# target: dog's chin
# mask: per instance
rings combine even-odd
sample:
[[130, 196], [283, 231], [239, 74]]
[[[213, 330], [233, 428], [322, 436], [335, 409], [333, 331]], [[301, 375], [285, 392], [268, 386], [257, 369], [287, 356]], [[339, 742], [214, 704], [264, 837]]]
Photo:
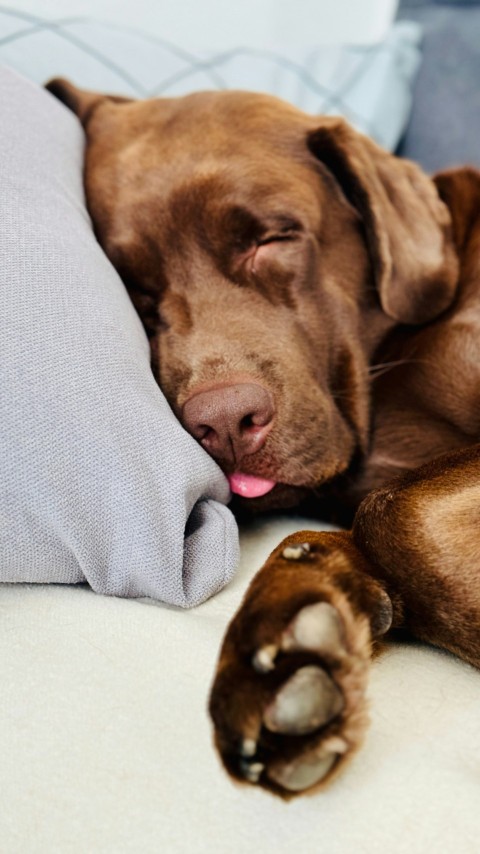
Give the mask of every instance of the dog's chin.
[[276, 510], [282, 510], [296, 507], [302, 503], [309, 495], [311, 491], [306, 487], [299, 487], [281, 483], [277, 483], [271, 491], [260, 497], [246, 498], [233, 493], [230, 508], [236, 517], [240, 519], [254, 516]]

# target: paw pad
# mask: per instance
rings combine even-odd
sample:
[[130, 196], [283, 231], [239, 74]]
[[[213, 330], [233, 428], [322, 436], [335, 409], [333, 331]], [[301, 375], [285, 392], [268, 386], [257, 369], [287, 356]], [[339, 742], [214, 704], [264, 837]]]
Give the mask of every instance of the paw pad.
[[313, 757], [306, 761], [300, 762], [294, 762], [279, 766], [269, 771], [269, 777], [287, 791], [294, 792], [300, 792], [320, 782], [327, 774], [331, 769], [337, 758], [336, 754], [330, 754], [323, 757]]
[[322, 668], [314, 666], [306, 666], [297, 670], [294, 674], [280, 689], [264, 713], [263, 724], [272, 732], [276, 732], [292, 735], [302, 735], [310, 733], [332, 720], [344, 707], [343, 696], [333, 681]]

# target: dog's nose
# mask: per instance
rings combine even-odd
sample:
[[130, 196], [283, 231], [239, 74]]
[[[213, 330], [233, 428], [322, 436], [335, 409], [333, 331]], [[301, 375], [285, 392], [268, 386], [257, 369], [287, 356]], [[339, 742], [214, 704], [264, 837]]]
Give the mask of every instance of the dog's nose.
[[258, 383], [239, 383], [223, 387], [213, 387], [193, 395], [183, 406], [182, 419], [186, 428], [214, 458], [236, 464], [246, 455], [255, 453], [262, 447], [272, 424], [274, 412], [274, 402], [271, 393]]

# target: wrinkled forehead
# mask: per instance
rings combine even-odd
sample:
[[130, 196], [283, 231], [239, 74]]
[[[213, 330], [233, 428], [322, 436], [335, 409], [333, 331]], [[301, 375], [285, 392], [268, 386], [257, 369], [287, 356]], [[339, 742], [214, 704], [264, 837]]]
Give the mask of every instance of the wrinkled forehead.
[[129, 191], [127, 200], [117, 199], [118, 212], [124, 221], [130, 220], [131, 227], [141, 228], [144, 235], [161, 241], [165, 250], [182, 247], [192, 239], [204, 246], [208, 245], [213, 252], [225, 248], [226, 238], [245, 246], [271, 231], [277, 232], [289, 229], [319, 231], [322, 207], [319, 201], [321, 190], [319, 178], [313, 174], [299, 175], [300, 169], [288, 171], [274, 159], [262, 163], [255, 159], [251, 160], [243, 155], [234, 155], [224, 161], [212, 159], [208, 156], [196, 163], [176, 163], [174, 167], [160, 164], [147, 175], [140, 176], [135, 192]]
[[109, 108], [98, 114], [98, 136], [93, 128], [90, 156], [94, 163], [92, 187], [102, 209], [108, 204], [110, 226], [121, 217], [123, 229], [134, 224], [149, 233], [168, 217], [176, 224], [208, 219], [219, 223], [233, 211], [245, 210], [261, 220], [271, 216], [294, 215], [296, 210], [309, 220], [316, 216], [321, 181], [315, 171], [315, 162], [306, 145], [309, 117], [287, 104], [271, 97], [249, 93], [201, 93], [177, 99], [157, 99]]
[[232, 139], [236, 138], [245, 146], [270, 147], [277, 145], [280, 150], [285, 145], [291, 154], [299, 134], [309, 128], [313, 120], [293, 106], [271, 96], [251, 92], [231, 91], [227, 92], [202, 92], [174, 99], [158, 99], [137, 104], [138, 109], [144, 113], [145, 125], [168, 142], [169, 137], [173, 137], [181, 144], [194, 145], [200, 155], [209, 151], [216, 156], [232, 154]]
[[116, 160], [116, 167], [127, 170], [131, 181], [133, 176], [150, 176], [153, 171], [162, 171], [164, 183], [176, 183], [180, 176], [201, 178], [210, 175], [226, 163], [247, 181], [262, 178], [262, 185], [271, 184], [283, 172], [287, 179], [290, 169], [302, 168], [310, 157], [306, 143], [306, 135], [313, 120], [292, 106], [270, 96], [241, 92], [203, 92], [180, 98], [141, 101], [119, 106], [106, 103], [96, 113], [89, 129], [90, 142], [95, 152], [97, 164], [99, 149], [103, 156], [99, 159], [105, 165]]
[[[143, 149], [149, 149], [148, 158], [156, 159], [156, 168], [163, 168], [165, 181], [169, 177], [171, 184], [178, 186], [178, 181], [182, 178], [203, 188], [206, 184], [215, 185], [226, 194], [230, 190], [248, 195], [250, 191], [270, 197], [277, 191], [284, 193], [294, 189], [311, 171], [314, 160], [307, 147], [305, 125], [297, 120], [296, 112], [268, 110], [258, 116], [249, 109], [241, 118], [235, 114], [236, 121], [232, 120], [227, 111], [220, 111], [218, 116], [199, 114], [188, 115], [180, 127], [168, 122], [146, 135]], [[296, 120], [292, 123], [291, 114]]]

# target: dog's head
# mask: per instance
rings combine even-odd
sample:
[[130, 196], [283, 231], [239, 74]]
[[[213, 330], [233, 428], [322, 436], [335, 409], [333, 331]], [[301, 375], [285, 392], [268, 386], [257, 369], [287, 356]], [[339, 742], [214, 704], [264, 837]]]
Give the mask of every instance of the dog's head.
[[347, 469], [355, 453], [366, 449], [369, 426], [368, 363], [382, 335], [396, 323], [422, 324], [437, 316], [453, 301], [457, 278], [457, 263], [451, 240], [449, 214], [431, 182], [415, 165], [392, 157], [337, 118], [315, 119], [272, 97], [239, 92], [197, 94], [183, 98], [138, 102], [81, 91], [63, 81], [53, 81], [48, 88], [78, 114], [87, 134], [85, 177], [87, 198], [98, 239], [123, 278], [150, 338], [153, 369], [178, 419], [228, 473], [232, 489], [260, 508], [288, 505]]

